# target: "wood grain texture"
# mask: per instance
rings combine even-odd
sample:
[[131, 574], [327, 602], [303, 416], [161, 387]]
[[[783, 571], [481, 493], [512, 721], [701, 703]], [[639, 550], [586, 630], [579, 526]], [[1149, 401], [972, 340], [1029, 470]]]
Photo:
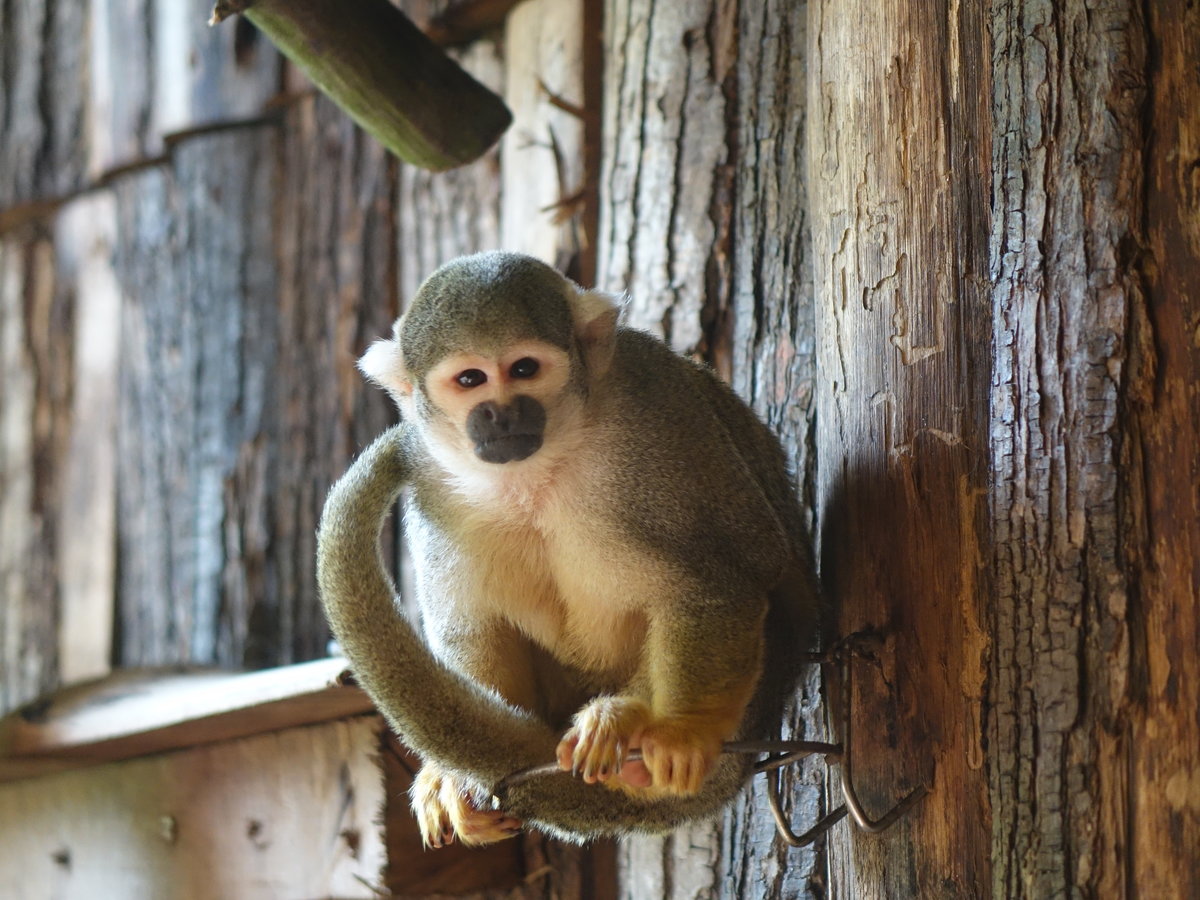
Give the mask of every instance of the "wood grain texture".
[[268, 427], [271, 465], [267, 477], [274, 493], [268, 518], [258, 533], [252, 506], [247, 506], [246, 532], [254, 536], [271, 564], [260, 582], [248, 568], [239, 590], [248, 601], [250, 630], [269, 629], [276, 620], [283, 625], [253, 664], [287, 661], [287, 657], [271, 659], [270, 653], [288, 654], [293, 661], [323, 655], [327, 628], [317, 598], [314, 561], [316, 524], [328, 489], [359, 451], [396, 419], [390, 400], [362, 378], [354, 363], [374, 338], [386, 333], [398, 311], [396, 162], [324, 97], [301, 100], [285, 116], [280, 181], [272, 198], [277, 219], [274, 253], [281, 269], [277, 297], [263, 296], [260, 301], [277, 309], [277, 352]]
[[733, 58], [729, 50], [735, 34], [734, 10], [727, 4], [701, 0], [662, 5], [644, 0], [614, 0], [605, 6], [605, 90], [597, 283], [603, 290], [629, 291], [635, 302], [625, 312], [630, 324], [659, 335], [677, 352], [705, 354], [710, 347], [714, 297], [728, 290], [715, 257], [720, 237], [726, 233], [731, 210], [728, 205], [730, 149], [727, 118], [732, 113], [721, 90]]
[[[0, 710], [6, 711], [58, 686], [65, 675], [102, 672], [107, 668], [113, 573], [112, 483], [116, 397], [110, 386], [114, 371], [105, 336], [111, 336], [114, 305], [106, 256], [113, 215], [104, 198], [84, 197], [65, 207], [56, 227], [22, 228], [0, 240], [0, 536]], [[95, 307], [80, 311], [78, 298], [91, 284], [97, 289]], [[60, 654], [69, 647], [80, 654], [68, 664]]]
[[0, 4], [0, 135], [0, 213], [14, 207], [66, 196], [84, 184], [87, 159], [88, 53], [79, 51], [87, 45], [88, 5], [80, 0], [33, 0], [29, 2]]
[[235, 563], [240, 547], [227, 548], [227, 510], [226, 493], [238, 477], [256, 482], [244, 488], [263, 487], [265, 420], [276, 382], [272, 368], [278, 345], [274, 305], [263, 301], [277, 292], [269, 199], [277, 134], [272, 127], [218, 133], [180, 145], [169, 167], [147, 169], [120, 181], [116, 189], [122, 243], [116, 249], [118, 277], [127, 296], [122, 324], [121, 416], [118, 437], [120, 467], [118, 488], [120, 577], [117, 653], [121, 665], [149, 666], [176, 663], [239, 665], [248, 653], [244, 633], [221, 634], [222, 628], [246, 621], [244, 615], [223, 623], [222, 578], [229, 555]]
[[324, 659], [308, 663], [246, 673], [216, 671], [124, 670], [107, 678], [74, 686], [0, 719], [0, 782], [207, 744], [307, 724], [329, 721], [372, 711], [371, 701], [356, 686], [345, 684], [346, 666], [342, 659]]
[[7, 711], [58, 685], [59, 670], [58, 649], [59, 585], [51, 564], [57, 545], [57, 512], [54, 505], [60, 476], [56, 453], [65, 441], [69, 413], [70, 349], [68, 312], [55, 299], [52, 245], [44, 236], [32, 235], [0, 241], [0, 436], [0, 587], [0, 710]]
[[53, 565], [60, 583], [59, 676], [64, 685], [103, 676], [110, 671], [116, 594], [116, 432], [118, 409], [119, 338], [122, 298], [113, 264], [113, 249], [117, 239], [115, 202], [109, 192], [87, 193], [63, 205], [54, 221], [56, 279], [70, 300], [72, 380], [68, 433], [63, 451], [61, 487], [56, 505], [60, 518]]
[[281, 128], [265, 125], [195, 136], [175, 147], [169, 168], [153, 168], [128, 176], [116, 185], [124, 239], [117, 250], [118, 270], [128, 296], [123, 331], [120, 510], [121, 598], [119, 658], [124, 665], [179, 663], [264, 666], [323, 655], [328, 633], [317, 601], [313, 560], [316, 522], [328, 487], [352, 457], [390, 418], [385, 398], [363, 385], [353, 361], [395, 313], [393, 175], [385, 154], [324, 103], [308, 102], [287, 115]]
[[147, 0], [93, 0], [83, 5], [89, 10], [88, 36], [76, 56], [90, 60], [88, 151], [88, 170], [93, 176], [162, 156], [171, 137], [179, 133], [258, 117], [281, 87], [282, 58], [247, 20], [222, 28], [209, 27], [205, 5]]
[[[805, 172], [807, 12], [805, 4], [694, 4], [613, 3], [608, 6], [607, 44], [610, 52], [605, 86], [619, 97], [607, 108], [601, 200], [600, 284], [630, 290], [628, 321], [667, 337], [676, 350], [704, 356], [779, 434], [793, 463], [801, 495], [812, 504], [815, 354]], [[663, 839], [635, 838], [622, 843], [619, 856], [623, 897], [714, 897], [819, 895], [824, 891], [825, 865], [821, 847], [793, 851], [777, 839], [761, 781], [745, 791], [717, 822], [698, 823]], [[824, 767], [814, 762], [786, 775], [784, 794], [799, 831], [815, 821], [828, 799]], [[798, 689], [780, 730], [784, 736], [813, 738], [823, 734], [819, 672], [812, 670]]]
[[[728, 268], [732, 287], [727, 310], [719, 308], [713, 364], [730, 370], [732, 384], [782, 440], [811, 527], [815, 524], [816, 434], [816, 345], [807, 152], [808, 3], [739, 3], [735, 71], [726, 76], [725, 94], [737, 97], [736, 136], [727, 260], [718, 252], [721, 268]], [[821, 896], [827, 889], [825, 841], [797, 850], [776, 839], [763, 779], [759, 778], [732, 808], [722, 890], [725, 896]], [[818, 757], [784, 771], [782, 792], [795, 832], [802, 832], [841, 801], [823, 760]], [[807, 667], [776, 734], [762, 737], [803, 740], [829, 740], [819, 666]]]
[[1112, 2], [1099, 5], [1006, 3], [994, 7], [997, 204], [992, 218], [995, 328], [991, 450], [995, 472], [996, 662], [989, 777], [996, 814], [994, 891], [1005, 895], [1190, 896], [1200, 890], [1195, 851], [1200, 835], [1194, 647], [1197, 633], [1200, 404], [1197, 400], [1200, 245], [1197, 229], [1197, 12], [1184, 3], [1151, 5]]
[[916, 784], [931, 784], [933, 791], [910, 816], [881, 837], [840, 829], [830, 837], [831, 891], [836, 896], [879, 897], [978, 897], [989, 890], [989, 800], [984, 773], [984, 698], [989, 650], [986, 626], [986, 459], [989, 322], [986, 292], [990, 144], [986, 31], [977, 6], [953, 3], [814, 3], [810, 5], [810, 191], [817, 312], [817, 447], [823, 582], [842, 635], [870, 628], [882, 634], [878, 663], [858, 662], [852, 706], [857, 787], [869, 813], [879, 816]]
[[371, 898], [386, 860], [379, 820], [385, 801], [384, 780], [376, 757], [382, 720], [373, 716], [281, 732], [0, 786], [0, 868], [5, 874], [5, 891], [15, 897], [133, 897], [244, 898], [311, 897]]

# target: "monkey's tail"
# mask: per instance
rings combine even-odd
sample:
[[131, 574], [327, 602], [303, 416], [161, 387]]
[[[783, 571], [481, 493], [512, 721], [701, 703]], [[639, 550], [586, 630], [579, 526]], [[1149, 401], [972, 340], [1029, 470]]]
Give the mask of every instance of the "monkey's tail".
[[517, 769], [553, 759], [557, 736], [545, 723], [509, 705], [438, 661], [399, 611], [395, 602], [395, 590], [380, 555], [379, 538], [382, 527], [410, 473], [402, 423], [386, 432], [369, 446], [330, 491], [319, 526], [317, 559], [320, 596], [332, 629], [356, 676], [393, 728], [414, 746], [450, 768], [468, 771], [494, 783]]

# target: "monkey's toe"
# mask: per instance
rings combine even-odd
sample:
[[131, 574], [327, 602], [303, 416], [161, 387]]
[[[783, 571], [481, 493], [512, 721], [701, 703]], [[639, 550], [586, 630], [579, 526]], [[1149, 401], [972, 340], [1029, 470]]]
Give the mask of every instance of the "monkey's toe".
[[493, 843], [511, 838], [519, 834], [523, 826], [523, 822], [500, 810], [480, 810], [473, 807], [454, 825], [458, 836], [464, 845], [477, 846]]
[[523, 823], [500, 810], [482, 809], [475, 804], [467, 787], [456, 777], [444, 771], [434, 763], [426, 763], [417, 775], [410, 791], [410, 801], [424, 845], [429, 848], [440, 848], [453, 842], [456, 838], [466, 845], [477, 846], [511, 838], [520, 832]]
[[646, 728], [640, 741], [643, 760], [650, 775], [652, 788], [668, 794], [689, 795], [697, 793], [714, 764], [720, 749], [720, 740], [702, 733], [687, 725], [667, 723], [659, 723]]
[[641, 700], [621, 697], [599, 697], [588, 703], [576, 714], [572, 728], [566, 733], [558, 746], [557, 757], [560, 768], [571, 771], [590, 784], [609, 781], [621, 773], [630, 745], [637, 740], [643, 727], [650, 717], [648, 707]]

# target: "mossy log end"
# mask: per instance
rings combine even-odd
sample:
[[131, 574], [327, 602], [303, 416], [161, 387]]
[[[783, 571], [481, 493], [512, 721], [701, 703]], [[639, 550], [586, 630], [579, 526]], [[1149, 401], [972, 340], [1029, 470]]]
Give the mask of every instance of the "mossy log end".
[[210, 21], [215, 25], [234, 13], [242, 13], [338, 105], [388, 149], [407, 162], [432, 171], [446, 170], [474, 161], [498, 140], [513, 118], [501, 99], [463, 70], [387, 0], [359, 0], [350, 6], [337, 0], [219, 0]]

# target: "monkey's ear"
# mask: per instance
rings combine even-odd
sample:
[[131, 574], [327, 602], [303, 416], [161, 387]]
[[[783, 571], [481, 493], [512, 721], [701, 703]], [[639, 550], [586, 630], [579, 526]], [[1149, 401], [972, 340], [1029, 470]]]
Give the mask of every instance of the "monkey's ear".
[[589, 372], [594, 376], [600, 376], [607, 372], [611, 364], [615, 347], [616, 327], [620, 309], [616, 299], [599, 291], [587, 291], [579, 290], [571, 303], [576, 337], [580, 344]]
[[357, 365], [361, 372], [371, 381], [386, 389], [398, 403], [412, 394], [412, 384], [404, 367], [398, 339], [381, 339], [374, 342], [359, 360]]

